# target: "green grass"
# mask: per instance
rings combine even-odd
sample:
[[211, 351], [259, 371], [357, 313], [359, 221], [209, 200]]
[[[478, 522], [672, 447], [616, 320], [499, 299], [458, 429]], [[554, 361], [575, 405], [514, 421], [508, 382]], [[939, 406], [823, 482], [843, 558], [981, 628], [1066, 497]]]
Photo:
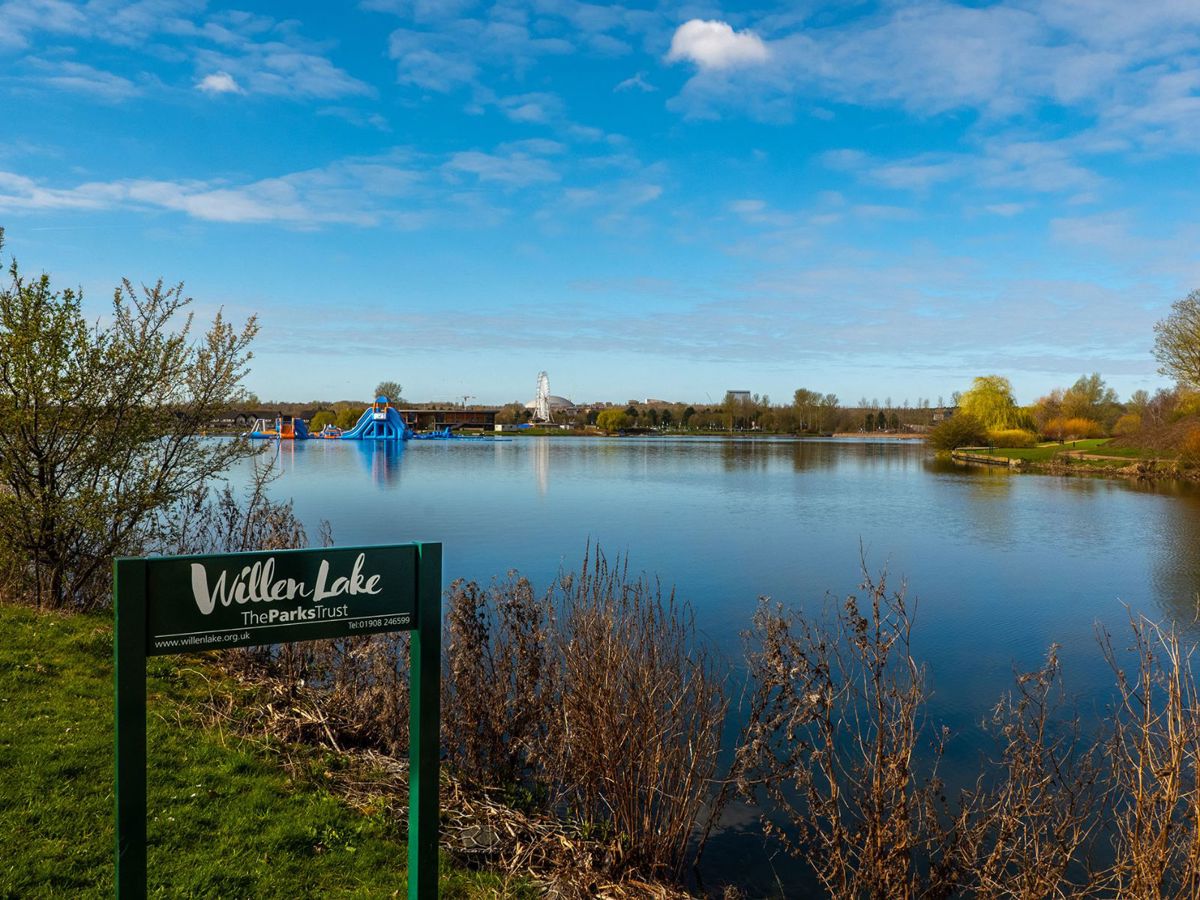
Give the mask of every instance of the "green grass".
[[[1022, 460], [1034, 463], [1046, 463], [1056, 460], [1073, 465], [1092, 468], [1122, 468], [1139, 459], [1170, 459], [1177, 455], [1143, 448], [1116, 448], [1108, 446], [1109, 438], [1070, 441], [1060, 444], [1056, 442], [1045, 443], [1033, 448], [979, 448], [959, 448], [964, 452], [975, 454]], [[1116, 458], [1106, 459], [1091, 459], [1070, 455], [1064, 455], [1064, 451], [1078, 451]]]
[[[204, 726], [197, 711], [214, 675], [199, 656], [151, 660], [149, 686], [148, 866], [150, 895], [178, 897], [404, 897], [406, 848], [400, 822], [383, 807], [368, 816], [348, 807], [319, 784], [323, 767], [313, 750], [312, 777], [289, 778], [270, 752]], [[113, 891], [112, 629], [106, 617], [39, 614], [24, 607], [0, 606], [0, 821], [0, 897], [108, 897]], [[496, 876], [455, 870], [442, 859], [442, 897], [526, 895], [528, 888], [510, 888]]]

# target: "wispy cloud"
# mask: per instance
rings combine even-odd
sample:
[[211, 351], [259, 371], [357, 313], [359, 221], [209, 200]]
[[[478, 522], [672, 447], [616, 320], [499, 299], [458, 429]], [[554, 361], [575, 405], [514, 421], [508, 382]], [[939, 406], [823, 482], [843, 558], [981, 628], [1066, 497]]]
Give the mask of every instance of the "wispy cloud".
[[[569, 184], [566, 190], [595, 191], [604, 215], [612, 217], [655, 199], [663, 188], [647, 181], [652, 172], [604, 174], [603, 168], [564, 159], [565, 144], [543, 138], [502, 143], [490, 150], [467, 149], [436, 156], [399, 148], [374, 156], [347, 157], [324, 166], [251, 181], [216, 178], [175, 180], [135, 178], [83, 182], [71, 185], [52, 184], [17, 173], [0, 171], [0, 212], [125, 209], [178, 212], [204, 222], [276, 224], [291, 228], [312, 229], [335, 224], [410, 228], [439, 223], [460, 229], [498, 223], [507, 215], [506, 205], [518, 203], [532, 216], [544, 202], [549, 208], [561, 202], [560, 185], [572, 169], [584, 174], [593, 188]], [[577, 207], [584, 193], [576, 193]]]
[[223, 49], [200, 49], [195, 52], [196, 65], [203, 71], [217, 71], [244, 88], [247, 93], [298, 98], [332, 99], [350, 96], [372, 96], [375, 92], [374, 88], [334, 65], [328, 58], [307, 48], [279, 41], [245, 41], [233, 52]]
[[[329, 98], [372, 95], [374, 89], [331, 62], [328, 44], [304, 39], [294, 21], [279, 22], [268, 17], [235, 11], [208, 13], [202, 0], [136, 0], [127, 4], [97, 0], [82, 5], [55, 0], [9, 0], [0, 4], [0, 49], [24, 49], [39, 35], [50, 35], [57, 39], [106, 44], [142, 51], [128, 56], [125, 66], [150, 66], [152, 60], [190, 60], [195, 64], [197, 86], [212, 93], [229, 92], [234, 84], [244, 92], [300, 98]], [[44, 87], [87, 92], [112, 100], [123, 99], [137, 92], [135, 81], [118, 74], [68, 69], [81, 63], [57, 63], [62, 73], [39, 80]]]
[[[968, 6], [943, 0], [919, 0], [882, 6], [877, 13], [825, 25], [783, 23], [761, 38], [763, 54], [724, 23], [684, 23], [667, 59], [690, 58], [701, 67], [674, 106], [689, 115], [704, 117], [726, 112], [777, 119], [782, 108], [802, 108], [815, 97], [866, 107], [896, 107], [924, 117], [966, 110], [981, 114], [985, 125], [1033, 117], [1046, 108], [1071, 111], [1090, 120], [1075, 126], [1098, 142], [1150, 149], [1183, 148], [1200, 138], [1200, 4], [1152, 0], [1132, 6], [1116, 0], [1051, 4], [1022, 0]], [[721, 63], [739, 58], [740, 52], [758, 65], [722, 70]]]
[[394, 208], [390, 201], [415, 193], [422, 175], [406, 166], [402, 153], [372, 158], [349, 158], [322, 168], [239, 184], [218, 180], [178, 180], [122, 179], [106, 182], [87, 182], [70, 187], [53, 187], [14, 173], [0, 172], [0, 211], [54, 210], [95, 210], [122, 208], [179, 212], [200, 221], [230, 223], [273, 223], [303, 229], [334, 223], [368, 226], [388, 222]]
[[546, 159], [517, 150], [500, 153], [487, 153], [473, 150], [454, 153], [441, 169], [452, 180], [457, 181], [467, 174], [484, 183], [494, 183], [510, 188], [524, 187], [536, 184], [558, 181], [561, 177]]
[[23, 81], [66, 92], [85, 94], [107, 102], [117, 102], [128, 99], [141, 93], [142, 88], [129, 79], [108, 71], [74, 61], [29, 58], [24, 62], [30, 73]]
[[614, 91], [619, 92], [635, 90], [645, 93], [655, 92], [657, 88], [647, 80], [645, 72], [639, 72], [634, 75], [621, 81], [615, 86]]
[[985, 140], [975, 152], [930, 152], [894, 159], [883, 158], [852, 149], [829, 150], [820, 159], [833, 170], [851, 173], [865, 183], [897, 190], [925, 192], [956, 182], [966, 182], [976, 188], [1001, 190], [1009, 194], [1016, 190], [1045, 194], [1065, 193], [1078, 194], [1094, 191], [1104, 180], [1092, 170], [1074, 160], [1072, 142], [1046, 142], [993, 139]]
[[398, 83], [443, 93], [465, 86], [482, 86], [479, 80], [482, 64], [497, 66], [519, 74], [541, 57], [564, 55], [574, 52], [574, 45], [562, 37], [545, 37], [534, 34], [522, 20], [510, 21], [499, 10], [487, 19], [459, 19], [444, 23], [437, 31], [403, 28], [395, 29], [388, 38], [389, 56], [396, 62]]

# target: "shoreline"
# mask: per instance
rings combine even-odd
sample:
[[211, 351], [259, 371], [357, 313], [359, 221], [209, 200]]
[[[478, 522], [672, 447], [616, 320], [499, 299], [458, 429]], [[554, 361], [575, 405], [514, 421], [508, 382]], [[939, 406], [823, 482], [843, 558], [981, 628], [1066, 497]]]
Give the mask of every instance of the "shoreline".
[[1200, 484], [1200, 469], [1180, 469], [1176, 462], [1155, 459], [1137, 460], [1125, 466], [1095, 465], [1057, 461], [1041, 462], [1007, 457], [991, 456], [954, 450], [949, 453], [950, 460], [964, 466], [983, 466], [1004, 468], [1017, 473], [1043, 474], [1070, 477], [1098, 477], [1150, 483], [1173, 481], [1194, 485]]
[[837, 432], [829, 436], [836, 439], [860, 439], [883, 440], [916, 441], [926, 441], [926, 436], [922, 434], [883, 433], [851, 432]]

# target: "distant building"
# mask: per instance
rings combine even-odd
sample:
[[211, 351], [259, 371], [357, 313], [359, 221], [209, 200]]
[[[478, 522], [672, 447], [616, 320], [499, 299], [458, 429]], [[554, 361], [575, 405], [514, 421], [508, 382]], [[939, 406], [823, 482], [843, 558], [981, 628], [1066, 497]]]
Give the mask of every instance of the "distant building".
[[[577, 409], [576, 405], [570, 399], [555, 395], [548, 395], [546, 398], [551, 413], [560, 412], [572, 412]], [[525, 404], [526, 409], [535, 410], [537, 405], [537, 398]]]
[[747, 390], [728, 390], [726, 393], [726, 398], [735, 402], [744, 402], [749, 403], [752, 399], [751, 391]]

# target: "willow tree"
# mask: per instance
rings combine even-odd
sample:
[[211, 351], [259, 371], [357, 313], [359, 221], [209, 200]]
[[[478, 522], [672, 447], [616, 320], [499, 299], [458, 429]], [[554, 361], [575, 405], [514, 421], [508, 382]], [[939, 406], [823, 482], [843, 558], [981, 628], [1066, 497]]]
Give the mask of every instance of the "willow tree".
[[1003, 429], [1020, 427], [1023, 416], [1015, 401], [1011, 384], [1007, 378], [993, 374], [975, 378], [970, 390], [961, 395], [958, 405], [960, 413], [970, 415], [989, 429]]
[[53, 289], [48, 275], [26, 280], [13, 260], [0, 293], [0, 561], [13, 587], [43, 607], [90, 607], [105, 602], [112, 556], [144, 550], [164, 523], [163, 512], [251, 451], [244, 441], [207, 439], [203, 433], [212, 420], [243, 396], [241, 386], [257, 326], [253, 318], [236, 328], [218, 313], [205, 333], [194, 335], [182, 285], [135, 288], [126, 280], [115, 290], [110, 313], [100, 325], [85, 318], [80, 292]]
[[1160, 365], [1160, 373], [1175, 379], [1180, 385], [1200, 391], [1200, 290], [1194, 290], [1186, 297], [1175, 302], [1169, 315], [1155, 325], [1155, 343], [1154, 354]]

